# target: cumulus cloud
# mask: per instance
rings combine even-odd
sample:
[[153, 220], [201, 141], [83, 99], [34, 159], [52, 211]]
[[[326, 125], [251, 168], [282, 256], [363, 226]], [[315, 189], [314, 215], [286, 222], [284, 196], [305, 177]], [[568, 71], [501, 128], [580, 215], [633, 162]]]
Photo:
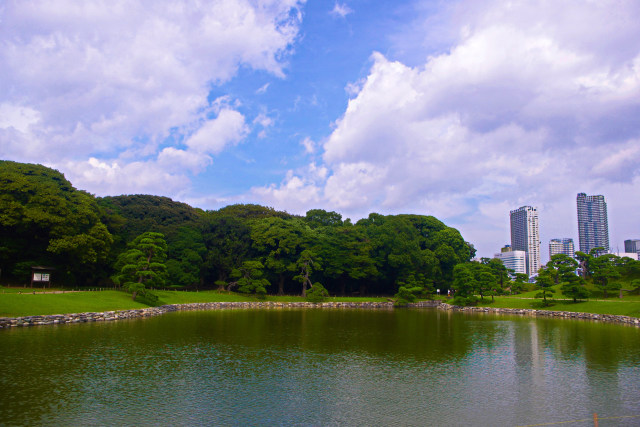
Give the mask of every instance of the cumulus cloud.
[[[229, 110], [221, 112], [217, 121], [206, 121], [203, 114], [210, 106], [207, 98], [211, 87], [225, 82], [233, 77], [241, 66], [283, 76], [284, 57], [297, 35], [300, 19], [299, 0], [263, 1], [223, 0], [177, 3], [169, 1], [146, 1], [138, 2], [93, 0], [79, 3], [63, 0], [26, 2], [9, 0], [0, 9], [0, 105], [0, 156], [17, 159], [30, 158], [36, 150], [51, 164], [61, 164], [68, 159], [80, 162], [89, 157], [129, 157], [132, 162], [157, 153], [161, 143], [176, 130], [189, 134], [196, 122], [203, 126], [190, 136], [189, 149], [211, 155], [238, 141], [236, 136], [242, 137], [240, 113]], [[162, 158], [174, 157], [193, 164], [175, 149], [162, 152]], [[95, 174], [107, 171], [97, 167]], [[123, 149], [129, 154], [119, 155]]]
[[[458, 37], [446, 52], [429, 57], [420, 66], [409, 66], [374, 52], [371, 70], [364, 81], [347, 87], [353, 97], [324, 144], [323, 161], [330, 172], [326, 180], [317, 184], [324, 201], [346, 213], [383, 209], [388, 212], [412, 211], [440, 215], [462, 228], [494, 228], [508, 240], [508, 209], [497, 219], [495, 207], [514, 209], [526, 203], [549, 208], [567, 198], [575, 204], [575, 193], [589, 187], [597, 190], [617, 182], [632, 193], [638, 194], [637, 178], [640, 171], [638, 115], [640, 111], [640, 22], [627, 17], [640, 15], [640, 4], [633, 1], [554, 1], [534, 0], [523, 2], [459, 2], [450, 24], [459, 26]], [[573, 215], [559, 222], [573, 236]], [[283, 186], [270, 189], [272, 193], [287, 191], [291, 177]], [[498, 248], [482, 247], [485, 255]]]
[[104, 161], [91, 157], [88, 161], [66, 162], [61, 164], [65, 170], [90, 187], [100, 188], [107, 194], [122, 194], [125, 188], [124, 194], [152, 194], [174, 196], [189, 188], [189, 179], [186, 175], [179, 173], [172, 173], [161, 165], [153, 161], [135, 161], [126, 163], [118, 161]]

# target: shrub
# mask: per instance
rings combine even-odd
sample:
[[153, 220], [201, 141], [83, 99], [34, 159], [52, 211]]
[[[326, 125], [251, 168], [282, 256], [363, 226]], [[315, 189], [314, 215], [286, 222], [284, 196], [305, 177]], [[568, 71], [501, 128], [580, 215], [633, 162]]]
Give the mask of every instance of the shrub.
[[311, 287], [306, 293], [306, 297], [307, 301], [315, 303], [321, 302], [325, 301], [329, 294], [327, 290], [319, 282], [315, 282]]

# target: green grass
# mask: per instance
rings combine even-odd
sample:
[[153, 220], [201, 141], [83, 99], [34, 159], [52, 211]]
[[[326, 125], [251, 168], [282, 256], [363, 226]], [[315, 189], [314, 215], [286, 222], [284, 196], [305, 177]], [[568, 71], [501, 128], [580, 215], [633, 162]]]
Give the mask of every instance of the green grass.
[[[132, 301], [130, 295], [124, 292], [111, 290], [107, 291], [88, 291], [44, 294], [41, 290], [36, 290], [35, 296], [30, 288], [8, 288], [0, 287], [0, 317], [16, 317], [21, 316], [91, 312], [145, 308], [149, 306], [137, 301]], [[616, 297], [611, 297], [606, 300], [594, 299], [587, 301], [575, 303], [568, 299], [564, 299], [558, 290], [554, 296], [553, 305], [548, 307], [542, 307], [541, 299], [536, 299], [537, 290], [515, 296], [497, 296], [494, 303], [487, 297], [478, 305], [503, 308], [544, 309], [562, 311], [585, 312], [600, 314], [613, 314], [640, 317], [640, 295], [626, 296], [621, 300]], [[229, 292], [208, 291], [196, 292], [172, 291], [155, 291], [159, 297], [158, 305], [206, 302], [229, 302], [258, 301], [255, 297]], [[338, 302], [368, 302], [372, 301], [383, 302], [388, 300], [384, 297], [330, 297], [327, 301]], [[265, 301], [290, 302], [305, 301], [301, 296], [268, 296]]]
[[[46, 294], [39, 290], [34, 294], [30, 288], [0, 288], [0, 317], [13, 317], [39, 315], [62, 314], [84, 312], [97, 312], [117, 310], [146, 308], [148, 305], [132, 300], [130, 294], [124, 292], [111, 290], [93, 292], [89, 291]], [[159, 298], [157, 305], [209, 302], [230, 302], [259, 301], [257, 298], [236, 293], [212, 291], [193, 292], [175, 291], [155, 291]], [[327, 301], [359, 302], [370, 301], [386, 301], [386, 298], [346, 297], [333, 297]], [[266, 301], [290, 302], [306, 301], [301, 296], [268, 296]]]
[[478, 305], [487, 307], [506, 308], [539, 309], [558, 311], [582, 312], [586, 313], [605, 314], [623, 315], [635, 317], [640, 317], [640, 301], [629, 300], [625, 299], [610, 299], [606, 301], [596, 300], [583, 301], [575, 303], [571, 300], [559, 299], [548, 300], [552, 305], [543, 308], [541, 299], [533, 299], [513, 297], [495, 297], [495, 302], [491, 303], [491, 298], [484, 297], [484, 301], [480, 301]]
[[120, 309], [134, 309], [147, 307], [147, 305], [133, 301], [129, 295], [118, 291], [104, 291], [100, 292], [72, 292], [61, 294], [26, 294], [10, 293], [0, 294], [0, 317], [12, 317], [37, 315], [62, 314], [80, 312], [99, 312]]

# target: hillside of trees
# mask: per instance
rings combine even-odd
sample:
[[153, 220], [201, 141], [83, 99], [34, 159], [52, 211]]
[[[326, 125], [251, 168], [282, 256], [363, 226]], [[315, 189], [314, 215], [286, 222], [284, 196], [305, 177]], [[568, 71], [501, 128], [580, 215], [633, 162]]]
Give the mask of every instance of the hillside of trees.
[[[374, 213], [354, 223], [335, 212], [313, 209], [301, 217], [258, 205], [234, 205], [207, 212], [164, 197], [149, 195], [127, 195], [99, 198], [76, 188], [58, 171], [39, 165], [0, 161], [0, 279], [1, 283], [28, 284], [32, 265], [54, 267], [53, 284], [69, 286], [111, 286], [134, 269], [133, 259], [142, 270], [155, 263], [157, 270], [153, 275], [157, 286], [188, 289], [243, 288], [251, 292], [262, 286], [269, 294], [299, 294], [314, 283], [320, 283], [333, 295], [394, 295], [401, 285], [409, 283], [448, 289], [456, 265], [467, 262], [476, 254], [473, 246], [464, 240], [459, 232], [431, 216], [413, 215], [382, 215]], [[144, 242], [159, 238], [163, 240], [152, 256]]]

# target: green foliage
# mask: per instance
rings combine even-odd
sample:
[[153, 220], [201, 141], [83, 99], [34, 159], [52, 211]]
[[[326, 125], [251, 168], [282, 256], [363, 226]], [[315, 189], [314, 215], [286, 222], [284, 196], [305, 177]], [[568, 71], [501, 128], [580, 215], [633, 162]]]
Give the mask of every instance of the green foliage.
[[203, 278], [205, 282], [220, 281], [226, 281], [230, 276], [233, 270], [238, 268], [244, 260], [249, 258], [252, 244], [250, 227], [247, 222], [224, 213], [214, 212], [207, 212], [201, 218], [198, 225], [205, 249], [203, 269]]
[[454, 272], [453, 290], [455, 291], [455, 296], [461, 298], [465, 298], [473, 296], [478, 286], [478, 284], [473, 271], [471, 263], [464, 264], [455, 265]]
[[284, 283], [286, 279], [294, 277], [292, 272], [296, 270], [300, 252], [310, 239], [311, 229], [299, 219], [284, 220], [278, 217], [267, 217], [251, 222], [251, 237], [254, 249], [261, 254], [264, 261], [264, 266], [268, 271], [278, 282], [278, 295], [284, 294]]
[[547, 297], [551, 297], [555, 292], [551, 287], [555, 285], [555, 275], [552, 270], [548, 267], [544, 267], [539, 270], [538, 275], [536, 279], [536, 283], [537, 289], [542, 291], [536, 294], [536, 298], [542, 298], [544, 308], [552, 304], [547, 300]]
[[591, 265], [594, 284], [603, 292], [604, 298], [608, 298], [608, 292], [613, 291], [618, 291], [622, 286], [618, 280], [622, 277], [617, 264], [620, 258], [612, 254], [604, 254], [592, 260]]
[[134, 239], [127, 250], [119, 256], [117, 264], [119, 268], [119, 273], [113, 276], [113, 281], [132, 294], [133, 301], [139, 295], [148, 300], [155, 300], [154, 294], [148, 289], [150, 288], [163, 286], [166, 281], [166, 267], [165, 263], [167, 246], [163, 234], [154, 232], [145, 232]]
[[395, 305], [398, 306], [405, 306], [409, 303], [414, 303], [418, 300], [417, 294], [421, 292], [422, 288], [418, 287], [410, 287], [400, 286], [397, 292], [394, 297], [396, 298]]
[[98, 207], [93, 196], [85, 192], [77, 190], [57, 171], [43, 166], [5, 161], [0, 161], [0, 267], [4, 272], [21, 271], [15, 268], [18, 264], [34, 260], [49, 266], [56, 267], [56, 276], [58, 281], [65, 278], [75, 278], [75, 283], [83, 283], [94, 280], [101, 274], [100, 267], [107, 257], [114, 239], [100, 220]]
[[229, 288], [237, 286], [239, 292], [247, 294], [255, 294], [257, 298], [264, 299], [266, 295], [266, 288], [271, 285], [268, 280], [262, 277], [264, 265], [258, 261], [245, 261], [239, 268], [233, 270], [231, 277], [238, 279], [236, 282], [229, 283]]
[[[317, 209], [309, 210], [304, 218], [258, 205], [231, 205], [216, 211], [205, 212], [164, 197], [145, 195], [133, 195], [98, 198], [74, 189], [58, 172], [41, 166], [2, 162], [0, 180], [0, 268], [5, 278], [27, 280], [31, 265], [56, 266], [54, 277], [78, 284], [93, 283], [112, 276], [123, 283], [130, 282], [123, 277], [123, 265], [136, 265], [135, 255], [127, 245], [137, 236], [149, 230], [162, 233], [167, 244], [166, 257], [161, 263], [167, 268], [161, 275], [169, 287], [205, 289], [226, 286], [234, 271], [250, 260], [259, 260], [263, 265], [264, 278], [274, 284], [278, 294], [306, 291], [313, 281], [320, 281], [329, 292], [341, 295], [392, 295], [402, 286], [410, 288], [421, 287], [420, 297], [431, 294], [433, 285], [446, 290], [453, 280], [454, 267], [473, 257], [474, 247], [463, 239], [459, 232], [431, 216], [413, 215], [382, 215], [374, 213], [354, 225], [338, 213]], [[143, 280], [145, 288], [158, 285], [150, 278]], [[140, 294], [143, 289], [136, 285], [134, 291]], [[633, 264], [624, 264], [626, 269], [633, 270]]]
[[266, 207], [254, 204], [234, 204], [222, 208], [217, 212], [222, 216], [238, 218], [244, 220], [262, 219], [264, 218], [275, 217], [288, 220], [293, 218], [296, 216], [281, 211], [277, 211], [270, 207]]
[[312, 286], [310, 277], [313, 272], [317, 270], [321, 270], [320, 262], [322, 261], [313, 251], [306, 249], [301, 253], [295, 264], [295, 268], [299, 269], [300, 273], [294, 277], [294, 280], [300, 281], [302, 285], [302, 297], [306, 297], [307, 286]]
[[195, 224], [200, 215], [199, 211], [184, 203], [176, 202], [166, 197], [138, 194], [99, 198], [98, 202], [106, 217], [117, 217], [119, 226], [114, 231], [121, 239], [125, 243], [130, 241], [137, 236], [149, 230], [154, 230], [163, 234], [168, 242], [172, 242], [181, 227], [190, 224]]
[[332, 211], [330, 212], [320, 209], [315, 209], [307, 211], [305, 218], [305, 222], [312, 228], [323, 227], [335, 227], [343, 225], [342, 216], [338, 213]]
[[325, 301], [329, 295], [327, 290], [319, 282], [315, 282], [309, 289], [306, 293], [306, 299], [310, 302], [317, 303]]
[[510, 285], [511, 293], [518, 294], [522, 292], [526, 289], [528, 285], [527, 280], [528, 282], [528, 275], [521, 273], [516, 273], [514, 279]]
[[466, 296], [466, 297], [460, 295], [456, 295], [453, 300], [452, 303], [453, 305], [462, 306], [472, 306], [477, 305], [478, 301], [477, 297], [473, 295]]

